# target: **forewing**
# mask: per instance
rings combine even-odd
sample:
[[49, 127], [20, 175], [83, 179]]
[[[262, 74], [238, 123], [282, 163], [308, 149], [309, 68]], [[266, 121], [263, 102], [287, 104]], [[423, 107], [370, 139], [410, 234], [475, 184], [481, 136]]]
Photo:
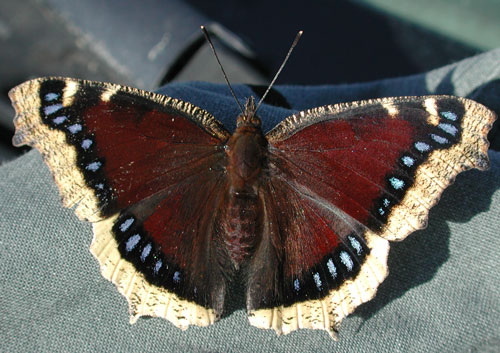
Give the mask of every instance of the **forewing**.
[[124, 86], [65, 78], [43, 78], [26, 82], [12, 89], [9, 94], [16, 111], [15, 125], [17, 130], [12, 142], [17, 146], [25, 144], [35, 147], [41, 152], [50, 168], [59, 187], [65, 207], [77, 205], [76, 213], [81, 219], [96, 221], [107, 217], [126, 207], [152, 195], [160, 189], [179, 182], [187, 175], [199, 172], [207, 165], [217, 162], [223, 154], [222, 145], [229, 135], [220, 124], [208, 113], [190, 104], [169, 97]]
[[140, 315], [163, 316], [184, 329], [190, 324], [205, 325], [213, 322], [222, 310], [225, 291], [224, 268], [225, 254], [216, 254], [219, 198], [226, 188], [224, 144], [229, 135], [210, 114], [190, 104], [166, 96], [117, 85], [64, 78], [43, 78], [27, 82], [12, 89], [9, 95], [16, 110], [14, 145], [31, 145], [41, 152], [57, 183], [65, 206], [77, 206], [75, 211], [80, 218], [94, 222], [94, 237], [91, 250], [99, 261], [103, 275], [115, 284], [128, 299], [133, 322]]
[[429, 209], [438, 201], [443, 190], [452, 182], [458, 173], [471, 168], [486, 169], [489, 163], [487, 153], [488, 144], [487, 135], [495, 118], [495, 114], [480, 104], [463, 98], [443, 96], [389, 98], [323, 107], [300, 113], [285, 120], [267, 135], [270, 146], [272, 172], [285, 175], [295, 183], [322, 197], [332, 204], [381, 236], [390, 240], [401, 240], [412, 232], [425, 226]]
[[[262, 242], [250, 267], [247, 298], [247, 306], [251, 323], [261, 328], [273, 328], [279, 333], [287, 333], [298, 328], [326, 329], [333, 337], [341, 320], [359, 305], [371, 299], [387, 274], [386, 259], [389, 246], [387, 240], [400, 240], [426, 224], [429, 210], [439, 199], [442, 192], [454, 179], [459, 172], [472, 168], [485, 169], [488, 165], [486, 136], [495, 118], [495, 114], [476, 102], [460, 98], [443, 96], [380, 99], [318, 108], [289, 117], [266, 135], [269, 145], [268, 172], [262, 183], [261, 196], [266, 218]], [[260, 264], [266, 257], [273, 269]], [[266, 293], [261, 299], [256, 291]]]

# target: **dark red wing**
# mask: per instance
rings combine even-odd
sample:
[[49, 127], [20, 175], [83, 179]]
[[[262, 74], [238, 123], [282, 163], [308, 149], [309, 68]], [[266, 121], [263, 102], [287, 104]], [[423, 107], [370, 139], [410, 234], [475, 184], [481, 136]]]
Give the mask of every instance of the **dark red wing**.
[[[263, 181], [261, 196], [269, 226], [264, 230], [263, 241], [251, 266], [247, 298], [251, 321], [254, 325], [286, 333], [301, 327], [325, 329], [333, 335], [341, 320], [357, 306], [371, 298], [386, 274], [387, 240], [400, 240], [426, 224], [428, 211], [438, 200], [444, 188], [450, 184], [458, 173], [473, 167], [484, 169], [488, 164], [486, 135], [494, 119], [494, 114], [476, 102], [454, 97], [430, 96], [424, 97], [392, 98], [323, 107], [300, 113], [288, 118], [266, 135], [269, 143], [268, 171]], [[273, 266], [273, 271], [258, 264], [266, 258]], [[256, 295], [259, 290], [266, 295]]]
[[[439, 200], [440, 191], [450, 183], [458, 172], [474, 167], [483, 169], [488, 166], [486, 133], [495, 116], [484, 107], [474, 102], [454, 97], [438, 96], [384, 99], [319, 108], [288, 118], [267, 135], [270, 144], [271, 160], [270, 168], [276, 174], [285, 176], [294, 183], [320, 196], [367, 227], [389, 239], [402, 239], [413, 231], [425, 226], [428, 209]], [[412, 203], [412, 211], [401, 219], [404, 232], [387, 226], [389, 221], [400, 209], [403, 201]], [[431, 190], [424, 190], [422, 183], [430, 184]], [[483, 120], [477, 119], [476, 115], [484, 116]]]
[[[165, 317], [176, 324], [176, 314], [180, 317], [189, 316], [185, 320], [188, 324], [200, 324], [194, 321], [189, 321], [190, 311], [209, 310], [210, 323], [222, 314], [226, 289], [226, 279], [231, 273], [230, 261], [224, 249], [222, 237], [219, 227], [221, 214], [219, 206], [223, 207], [224, 193], [228, 190], [226, 179], [222, 177], [220, 170], [213, 169], [202, 177], [195, 175], [188, 176], [181, 182], [148, 199], [142, 201], [124, 210], [108, 227], [96, 230], [96, 237], [116, 239], [121, 258], [131, 262], [146, 280], [151, 292], [159, 292], [158, 288], [174, 294], [179, 298], [188, 302], [183, 307], [189, 308], [184, 312], [175, 314], [175, 305], [172, 312]], [[108, 255], [102, 255], [101, 251], [93, 246], [92, 251], [103, 264], [107, 265]], [[129, 287], [132, 276], [126, 274], [113, 280], [117, 285], [125, 281]], [[135, 312], [136, 316], [152, 313], [144, 312], [139, 308]], [[147, 302], [147, 297], [143, 296], [140, 302]]]
[[29, 144], [40, 150], [54, 173], [66, 206], [78, 205], [76, 212], [80, 217], [92, 221], [99, 220], [182, 180], [187, 176], [205, 170], [209, 166], [219, 163], [224, 158], [223, 145], [229, 135], [220, 124], [208, 113], [187, 103], [153, 93], [116, 85], [70, 79], [49, 78], [29, 81], [13, 89], [10, 96], [19, 114], [15, 121], [16, 126], [15, 145]]
[[372, 298], [379, 283], [383, 281], [387, 274], [386, 261], [389, 246], [388, 241], [377, 236], [353, 218], [330, 204], [326, 200], [303, 189], [299, 189], [285, 177], [276, 176], [271, 178], [261, 190], [261, 197], [265, 215], [262, 239], [250, 263], [247, 286], [247, 308], [251, 324], [261, 328], [273, 328], [279, 333], [288, 333], [299, 328], [325, 329], [334, 337], [342, 318], [352, 312], [354, 308]]
[[91, 250], [98, 259], [104, 276], [113, 282], [128, 299], [133, 319], [142, 315], [163, 316], [184, 329], [190, 324], [205, 325], [212, 323], [222, 310], [225, 292], [225, 254], [220, 252], [217, 228], [221, 195], [227, 190], [225, 172], [226, 157], [224, 146], [229, 134], [210, 114], [188, 103], [153, 93], [116, 85], [63, 78], [46, 78], [27, 82], [13, 89], [10, 95], [17, 113], [15, 121], [16, 129], [14, 145], [27, 144], [37, 148], [43, 155], [55, 178], [66, 206], [77, 205], [76, 212], [79, 217], [94, 222], [94, 239]]

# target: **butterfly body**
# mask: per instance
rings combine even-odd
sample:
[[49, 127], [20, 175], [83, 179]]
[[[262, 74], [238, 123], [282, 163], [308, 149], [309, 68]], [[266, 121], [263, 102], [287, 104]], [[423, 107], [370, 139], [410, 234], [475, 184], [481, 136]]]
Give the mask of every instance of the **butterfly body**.
[[496, 115], [476, 102], [458, 97], [438, 96], [386, 98], [319, 107], [291, 115], [264, 135], [251, 98], [238, 118], [236, 131], [232, 135], [209, 113], [189, 103], [154, 93], [116, 85], [65, 78], [42, 78], [26, 82], [9, 92], [16, 111], [14, 145], [32, 145], [42, 153], [53, 174], [66, 206], [73, 207], [79, 218], [93, 222], [94, 234], [91, 251], [99, 262], [103, 276], [111, 281], [128, 300], [131, 322], [144, 315], [164, 317], [183, 330], [190, 325], [207, 326], [222, 316], [229, 281], [240, 267], [245, 267], [246, 304], [250, 323], [261, 328], [271, 328], [281, 334], [301, 328], [324, 329], [334, 337], [342, 319], [363, 303], [371, 299], [387, 274], [388, 240], [400, 240], [426, 225], [429, 210], [458, 173], [472, 168], [485, 169], [488, 165], [486, 136]]
[[260, 119], [255, 114], [255, 106], [252, 98], [247, 102], [245, 111], [237, 118], [237, 128], [226, 144], [228, 185], [227, 204], [223, 209], [225, 209], [225, 215], [221, 217], [222, 225], [226, 247], [234, 265], [235, 269], [239, 269], [243, 261], [252, 255], [253, 250], [259, 238], [258, 234], [261, 230], [262, 214], [262, 201], [259, 195], [261, 182], [264, 177], [266, 166], [267, 142], [262, 132]]

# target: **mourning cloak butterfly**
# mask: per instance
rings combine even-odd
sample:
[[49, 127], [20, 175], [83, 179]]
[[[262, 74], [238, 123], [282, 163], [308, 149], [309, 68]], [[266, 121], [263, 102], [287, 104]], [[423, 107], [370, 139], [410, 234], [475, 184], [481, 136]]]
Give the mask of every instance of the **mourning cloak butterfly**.
[[246, 269], [246, 304], [250, 323], [260, 328], [272, 328], [278, 333], [288, 333], [299, 328], [324, 329], [334, 337], [342, 319], [362, 303], [370, 300], [387, 274], [388, 240], [402, 240], [412, 232], [425, 226], [429, 210], [458, 173], [474, 167], [483, 170], [488, 167], [486, 135], [495, 119], [494, 113], [476, 102], [458, 97], [440, 96], [386, 98], [319, 107], [289, 116], [264, 136], [252, 97], [237, 120], [237, 129], [232, 135], [209, 113], [191, 104], [166, 96], [123, 86], [65, 78], [42, 78], [26, 82], [11, 90], [10, 96], [16, 111], [14, 145], [31, 145], [40, 151], [53, 174], [66, 207], [76, 206], [77, 217], [93, 223], [94, 237], [90, 250], [98, 260], [104, 277], [113, 282], [129, 302], [132, 323], [143, 315], [164, 317], [183, 330], [190, 325], [204, 326], [214, 323], [222, 314], [229, 280], [241, 266]]

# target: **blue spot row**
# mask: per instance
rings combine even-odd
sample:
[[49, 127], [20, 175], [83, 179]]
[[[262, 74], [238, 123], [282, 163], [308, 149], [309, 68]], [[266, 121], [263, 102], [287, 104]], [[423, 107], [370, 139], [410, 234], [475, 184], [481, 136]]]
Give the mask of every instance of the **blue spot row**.
[[170, 290], [181, 283], [182, 277], [182, 272], [174, 268], [170, 268], [163, 255], [160, 251], [155, 249], [154, 243], [144, 230], [141, 225], [133, 215], [124, 214], [118, 219], [113, 228], [115, 236], [121, 245], [119, 248], [122, 256], [133, 264], [138, 271], [145, 275], [147, 279], [153, 283], [164, 287]]
[[[333, 254], [327, 257], [325, 262], [322, 261], [320, 265], [315, 266], [309, 274], [310, 277], [294, 278], [292, 283], [292, 287], [296, 296], [306, 296], [311, 289], [311, 284], [317, 293], [323, 292], [345, 278], [350, 278], [357, 270], [356, 264], [361, 263], [365, 255], [365, 251], [364, 247], [359, 239], [353, 235], [347, 235], [346, 242], [347, 247], [342, 247]], [[321, 267], [325, 268], [327, 271], [323, 270]], [[330, 284], [325, 285], [326, 282]]]

